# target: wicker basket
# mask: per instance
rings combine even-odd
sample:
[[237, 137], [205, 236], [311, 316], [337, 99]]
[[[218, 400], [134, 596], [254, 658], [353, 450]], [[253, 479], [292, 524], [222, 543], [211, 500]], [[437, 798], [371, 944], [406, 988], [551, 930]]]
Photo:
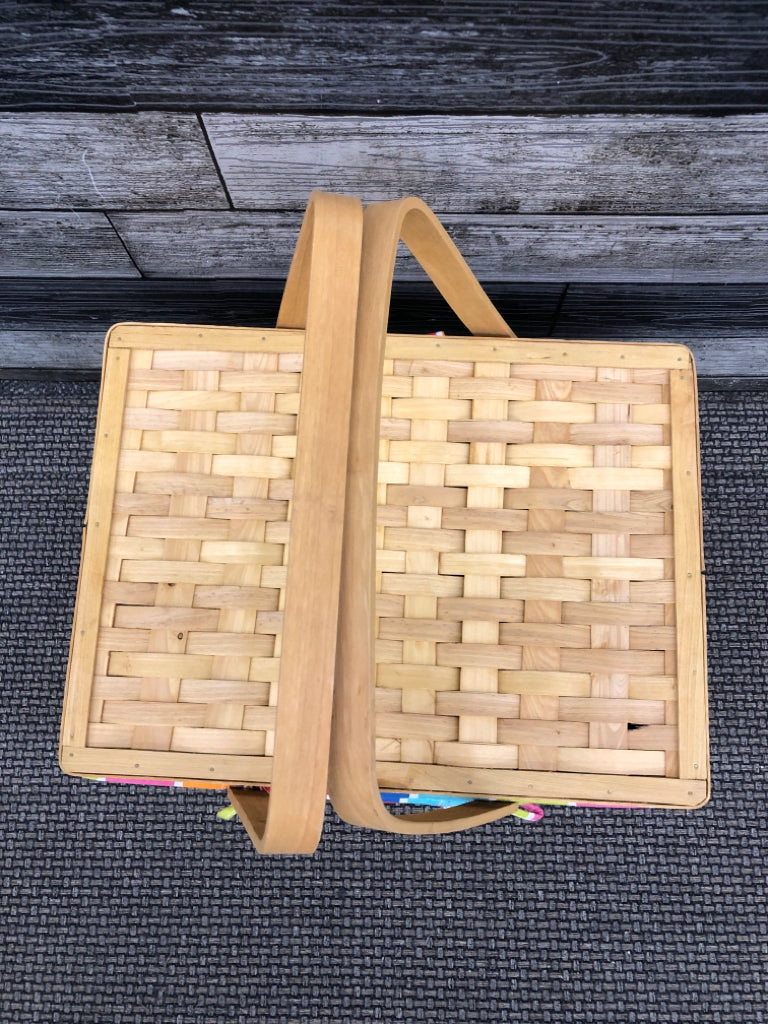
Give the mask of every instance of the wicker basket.
[[[320, 835], [327, 786], [339, 815], [359, 825], [409, 833], [451, 831], [515, 813], [520, 799], [696, 808], [709, 794], [703, 569], [695, 373], [689, 350], [677, 346], [522, 340], [514, 337], [429, 209], [416, 199], [361, 208], [357, 200], [314, 193], [300, 236], [275, 331], [120, 324], [108, 337], [62, 731], [61, 766], [69, 773], [229, 784], [232, 802], [262, 852], [312, 853]], [[395, 253], [402, 237], [475, 338], [386, 335], [386, 320]], [[381, 789], [481, 799], [431, 812], [393, 817], [381, 801]]]
[[315, 193], [309, 205], [285, 291], [276, 331], [123, 324], [108, 335], [61, 738], [61, 765], [67, 773], [271, 786], [272, 800], [257, 790], [243, 791], [250, 834], [264, 852], [312, 852], [318, 840], [324, 813], [334, 665], [350, 398], [363, 210], [357, 200]]
[[[403, 832], [444, 831], [510, 813], [509, 805], [482, 801], [442, 812], [392, 817], [379, 799], [379, 789], [474, 797], [695, 807], [707, 801], [709, 784], [703, 577], [696, 388], [692, 354], [682, 346], [516, 340], [484, 294], [436, 219], [418, 199], [372, 205], [366, 210], [342, 591], [341, 630], [331, 755], [331, 797], [338, 812], [352, 823]], [[397, 240], [403, 239], [476, 338], [450, 338], [386, 335], [386, 318]]]

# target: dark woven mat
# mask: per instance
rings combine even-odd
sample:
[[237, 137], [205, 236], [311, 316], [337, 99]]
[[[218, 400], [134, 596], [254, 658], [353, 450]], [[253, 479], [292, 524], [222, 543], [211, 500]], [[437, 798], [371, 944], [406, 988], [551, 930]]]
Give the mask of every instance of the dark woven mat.
[[501, 823], [451, 838], [403, 839], [354, 831], [329, 815], [320, 852], [312, 859], [259, 859], [238, 823], [217, 821], [220, 794], [105, 785], [63, 777], [57, 768], [57, 735], [97, 397], [95, 384], [0, 382], [0, 587], [0, 748], [2, 760], [0, 962], [0, 1024], [83, 1022], [198, 1024], [202, 1022], [389, 1021], [503, 1022], [757, 1022], [768, 1012], [765, 868], [767, 735], [768, 395], [738, 393], [701, 395], [708, 592], [713, 799], [698, 812], [551, 810], [541, 824]]

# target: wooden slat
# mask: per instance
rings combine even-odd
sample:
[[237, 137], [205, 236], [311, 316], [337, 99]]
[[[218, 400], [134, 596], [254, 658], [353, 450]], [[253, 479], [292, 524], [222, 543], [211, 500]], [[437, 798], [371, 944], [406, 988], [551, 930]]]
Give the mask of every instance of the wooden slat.
[[[669, 216], [629, 215], [621, 217], [605, 214], [541, 216], [495, 216], [459, 215], [444, 218], [454, 240], [482, 280], [503, 280], [513, 266], [518, 280], [566, 280], [570, 282], [739, 282], [766, 281], [768, 262], [765, 254], [768, 220], [763, 214], [722, 216], [719, 206], [715, 215]], [[569, 176], [563, 167], [560, 178]]]
[[[706, 800], [707, 782], [657, 777], [614, 776], [596, 773], [512, 771], [478, 768], [473, 774], [474, 796], [525, 798], [529, 800], [552, 798], [559, 800], [593, 800], [614, 803], [651, 802], [657, 806], [672, 805], [696, 807]], [[440, 765], [425, 766], [402, 763], [389, 764], [379, 763], [377, 767], [377, 775], [382, 786], [397, 791], [412, 791], [417, 777], [423, 792], [455, 792], [463, 787], [466, 774], [465, 769]]]
[[[763, 282], [768, 276], [768, 217], [760, 214], [700, 216], [612, 216], [612, 211], [603, 215], [520, 215], [456, 214], [445, 217], [446, 227], [481, 280], [555, 281], [596, 282]], [[299, 219], [291, 213], [231, 211], [206, 213], [191, 211], [187, 213], [115, 213], [111, 219], [141, 272], [148, 277], [281, 277], [286, 273]], [[397, 276], [405, 280], [418, 279], [418, 268], [405, 256]]]
[[100, 774], [125, 778], [130, 777], [141, 779], [145, 777], [190, 780], [227, 783], [235, 781], [262, 785], [271, 781], [272, 757], [259, 757], [251, 755], [213, 755], [179, 752], [84, 748], [63, 746], [61, 754], [61, 764], [69, 772], [89, 775]]
[[558, 337], [616, 340], [633, 339], [684, 342], [694, 351], [698, 376], [739, 373], [760, 375], [764, 373], [768, 352], [765, 327], [766, 306], [764, 285], [732, 283], [727, 285], [665, 284], [574, 284], [568, 290], [552, 333]]
[[376, 687], [398, 689], [427, 689], [437, 693], [450, 690], [459, 690], [459, 671], [458, 667], [411, 664], [386, 664], [378, 663], [376, 674]]
[[[603, 209], [616, 214], [709, 214], [716, 195], [718, 213], [764, 213], [762, 181], [768, 136], [768, 115], [709, 119], [647, 115], [548, 118], [488, 116], [362, 118], [266, 116], [224, 113], [203, 116], [213, 148], [236, 208], [300, 210], [311, 187], [337, 189], [339, 167], [345, 167], [345, 189], [374, 201], [415, 193], [442, 215], [482, 210], [486, 213], [578, 213]], [[420, 160], [403, 159], [417, 149]], [[680, 160], [685, 157], [686, 174], [680, 174]], [[399, 168], [396, 180], [391, 175], [392, 166]]]
[[104, 331], [4, 330], [0, 329], [0, 366], [34, 373], [40, 371], [54, 372], [59, 376], [70, 371], [85, 372], [92, 377], [97, 376], [103, 352], [104, 342]]
[[376, 717], [376, 735], [386, 738], [423, 739], [430, 740], [456, 740], [458, 736], [458, 725], [457, 720], [447, 716], [426, 715], [413, 713], [405, 714], [379, 713]]
[[[481, 767], [501, 769], [514, 769], [518, 767], [519, 757], [517, 745], [499, 743], [489, 744], [466, 742], [455, 742], [437, 741], [435, 745], [435, 764], [460, 766], [470, 769]], [[379, 755], [377, 750], [377, 760]]]
[[650, 725], [628, 732], [628, 749], [657, 750], [677, 750], [678, 744], [678, 728], [674, 725]]
[[665, 768], [664, 751], [647, 750], [584, 749], [567, 748], [558, 750], [558, 770], [564, 772], [581, 772], [610, 773], [623, 776], [632, 774], [640, 776], [663, 776]]
[[[92, 280], [63, 281], [52, 278], [8, 278], [4, 283], [4, 300], [0, 314], [0, 356], [5, 367], [97, 368], [101, 363], [104, 333], [112, 323], [119, 320], [255, 324], [274, 321], [280, 296], [277, 284], [259, 286], [257, 282]], [[763, 375], [768, 357], [768, 342], [763, 325], [765, 318], [765, 288], [758, 285], [573, 285], [568, 289], [563, 312], [552, 333], [569, 338], [591, 338], [684, 341], [694, 353], [698, 375]], [[503, 315], [522, 336], [535, 336], [547, 330], [554, 316], [558, 285], [519, 285], [498, 286], [492, 293]], [[438, 299], [426, 286], [402, 285], [395, 292], [393, 321], [412, 331], [437, 330], [455, 322], [451, 310], [440, 311]], [[483, 440], [469, 433], [476, 425], [454, 421], [449, 438], [456, 441]], [[531, 440], [519, 433], [520, 424], [508, 423], [508, 442]], [[641, 427], [640, 414], [658, 415], [645, 406], [635, 406], [633, 425]], [[64, 266], [57, 261], [54, 271], [59, 273]], [[586, 433], [573, 440], [586, 440]]]
[[[388, 114], [411, 111], [543, 113], [666, 110], [701, 113], [766, 109], [766, 83], [761, 62], [764, 26], [762, 5], [754, 1], [709, 5], [687, 0], [662, 8], [620, 0], [611, 5], [609, 21], [603, 6], [587, 0], [534, 0], [523, 8], [481, 0], [473, 5], [471, 19], [463, 5], [385, 5], [364, 0], [353, 7], [308, 7], [296, 0], [259, 7], [259, 18], [248, 17], [248, 10], [216, 0], [197, 7], [156, 7], [145, 0], [109, 8], [109, 17], [91, 18], [88, 9], [48, 1], [36, 7], [17, 4], [3, 31], [5, 73], [0, 98], [5, 109], [74, 109], [291, 110], [303, 115], [315, 112]], [[444, 88], [450, 72], [451, 89]]]
[[[474, 337], [469, 348], [466, 337], [436, 337], [387, 334], [385, 357], [405, 364], [404, 372], [421, 373], [424, 366], [432, 366], [433, 372], [451, 376], [450, 393], [453, 398], [504, 398], [508, 400], [530, 400], [535, 396], [537, 380], [562, 380], [579, 382], [577, 389], [581, 401], [615, 400], [642, 401], [652, 405], [651, 414], [659, 415], [660, 387], [636, 385], [639, 391], [604, 385], [594, 394], [596, 367], [652, 369], [673, 368], [686, 363], [690, 357], [689, 351], [681, 346], [629, 344], [607, 346], [603, 343], [516, 339], [500, 339], [493, 337]], [[494, 378], [475, 378], [469, 374], [470, 357], [490, 363], [514, 361], [513, 372], [506, 384]], [[410, 387], [406, 378], [401, 386]], [[660, 422], [654, 418], [645, 422]]]
[[[305, 331], [285, 329], [237, 329], [208, 326], [165, 324], [151, 323], [151, 348], [155, 351], [152, 370], [138, 371], [131, 379], [133, 383], [140, 382], [151, 390], [165, 390], [183, 387], [182, 369], [235, 369], [239, 364], [232, 354], [257, 351], [264, 353], [295, 354], [303, 351]], [[147, 325], [139, 323], [119, 323], [113, 327], [114, 341], [122, 347], [143, 349], [147, 347]], [[265, 375], [253, 373], [252, 378], [262, 379]]]
[[[36, 277], [101, 278], [135, 278], [141, 275], [127, 253], [117, 233], [103, 213], [42, 212], [35, 210], [14, 212], [0, 211], [0, 277], [32, 276]], [[29, 167], [26, 172], [33, 176]]]
[[[123, 321], [200, 324], [230, 326], [259, 326], [276, 321], [284, 282], [277, 280], [108, 280], [102, 281], [23, 278], [7, 282], [0, 314], [0, 331], [39, 329], [94, 331], [102, 336], [113, 323]], [[523, 284], [505, 283], [491, 288], [491, 299], [522, 337], [544, 335], [552, 323], [563, 288], [557, 284]], [[393, 288], [389, 322], [392, 331], [444, 331], [449, 334], [463, 331], [454, 312], [430, 284], [399, 282]]]
[[[715, 375], [763, 375], [768, 361], [768, 343], [764, 326], [766, 311], [764, 286], [757, 284], [700, 285], [620, 284], [573, 284], [568, 288], [560, 315], [554, 315], [561, 286], [531, 283], [497, 285], [488, 290], [501, 313], [521, 337], [537, 337], [549, 331], [558, 337], [614, 340], [678, 341], [689, 345], [694, 355], [699, 378]], [[274, 322], [281, 294], [278, 282], [187, 280], [90, 279], [79, 274], [78, 281], [55, 278], [8, 278], [3, 283], [4, 299], [0, 313], [0, 356], [5, 367], [99, 368], [101, 362], [104, 334], [111, 324], [120, 320], [252, 325]], [[393, 331], [460, 331], [454, 315], [429, 286], [403, 283], [395, 287], [389, 321]], [[449, 426], [449, 439], [459, 441], [482, 439], [468, 434], [478, 428], [470, 421]], [[531, 440], [519, 434], [520, 425], [509, 422], [507, 428], [509, 442]], [[45, 272], [60, 273], [65, 265], [56, 260]], [[95, 262], [93, 273], [107, 273], [108, 263]]]
[[675, 582], [677, 633], [677, 666], [679, 713], [679, 767], [682, 778], [703, 779], [708, 778], [708, 723], [706, 665], [704, 643], [705, 628], [701, 515], [696, 398], [692, 370], [688, 368], [670, 374], [670, 393], [674, 458], [672, 473], [675, 523]]
[[83, 552], [81, 560], [81, 593], [88, 593], [88, 600], [77, 599], [73, 627], [74, 640], [68, 670], [62, 726], [62, 741], [69, 745], [84, 746], [87, 729], [87, 719], [95, 664], [102, 591], [108, 554], [112, 505], [121, 435], [122, 404], [121, 399], [129, 369], [127, 353], [117, 348], [107, 351], [94, 450], [103, 471], [91, 480], [88, 504], [88, 521], [83, 537]]
[[263, 757], [265, 750], [265, 737], [263, 733], [255, 733], [234, 729], [189, 729], [179, 727], [174, 729], [171, 750], [180, 752], [185, 751], [196, 753], [202, 748], [215, 755], [247, 755], [257, 757]]
[[589, 722], [604, 722], [646, 724], [664, 724], [665, 709], [663, 701], [646, 701], [608, 697], [591, 697], [587, 698], [571, 697], [563, 697], [560, 702], [560, 716], [562, 721]]
[[236, 278], [286, 278], [301, 218], [299, 214], [289, 213], [201, 212], [192, 210], [188, 213], [178, 214], [165, 212], [153, 214], [119, 212], [112, 215], [112, 222], [142, 274], [150, 278], [166, 276], [193, 278], [223, 277]]
[[585, 748], [589, 741], [589, 727], [587, 723], [540, 720], [530, 718], [517, 720], [513, 719], [499, 722], [498, 737], [500, 743], [530, 746]]
[[623, 673], [658, 676], [664, 673], [664, 652], [593, 650], [572, 650], [564, 649], [561, 658], [561, 667], [563, 671], [580, 673], [585, 672], [595, 672], [603, 674]]
[[477, 716], [507, 719], [517, 718], [519, 714], [520, 700], [518, 695], [467, 690], [460, 692], [442, 692], [437, 695], [435, 703], [436, 713], [440, 715]]
[[122, 115], [95, 113], [54, 114], [50, 113], [0, 113], [0, 136], [3, 140], [3, 158], [0, 162], [0, 194], [5, 208], [68, 209], [163, 209], [226, 208], [228, 204], [197, 117], [188, 114], [157, 112]]
[[105, 701], [101, 719], [106, 724], [130, 724], [183, 726], [189, 727], [202, 726], [206, 719], [206, 708], [203, 704], [182, 703], [178, 702], [166, 703], [158, 701]]
[[245, 705], [255, 706], [261, 704], [266, 704], [269, 693], [269, 683], [259, 683], [251, 681], [238, 681], [226, 679], [185, 679], [181, 681], [179, 692], [179, 701], [184, 702], [217, 703], [237, 701]]

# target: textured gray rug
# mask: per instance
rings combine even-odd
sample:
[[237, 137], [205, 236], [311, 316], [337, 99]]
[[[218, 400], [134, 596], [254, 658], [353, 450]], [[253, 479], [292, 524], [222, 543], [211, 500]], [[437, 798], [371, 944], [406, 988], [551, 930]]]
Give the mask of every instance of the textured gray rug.
[[768, 586], [768, 395], [706, 392], [701, 398], [708, 594], [713, 799], [698, 812], [551, 810], [541, 824], [501, 823], [459, 836], [412, 840], [353, 831], [329, 814], [321, 850], [313, 859], [259, 860], [238, 824], [217, 821], [220, 794], [105, 785], [63, 777], [56, 766], [58, 728], [97, 396], [96, 384], [0, 381], [0, 583], [1, 937], [0, 1022], [175, 1024], [318, 1021], [573, 1022], [752, 1022], [768, 1015], [768, 918], [766, 904]]

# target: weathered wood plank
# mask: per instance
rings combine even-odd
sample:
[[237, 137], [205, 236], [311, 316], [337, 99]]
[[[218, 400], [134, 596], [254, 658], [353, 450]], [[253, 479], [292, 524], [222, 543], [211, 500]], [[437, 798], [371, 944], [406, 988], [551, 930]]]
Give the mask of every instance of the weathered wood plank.
[[7, 208], [76, 209], [156, 208], [175, 209], [229, 207], [198, 118], [190, 114], [146, 113], [130, 115], [81, 114], [26, 114], [0, 113], [0, 206]]
[[10, 330], [0, 329], [0, 369], [12, 368], [49, 369], [53, 371], [89, 370], [96, 371], [101, 367], [104, 348], [105, 331], [69, 329], [60, 331], [50, 330]]
[[[514, 281], [730, 282], [768, 281], [768, 215], [715, 217], [506, 216], [450, 215], [441, 218], [480, 281]], [[299, 214], [268, 212], [191, 212], [187, 213], [115, 214], [112, 220], [141, 272], [150, 277], [283, 277], [287, 271], [298, 228]], [[404, 256], [397, 273], [403, 281], [424, 278], [412, 259]]]
[[608, 284], [595, 283], [569, 285], [552, 332], [557, 337], [587, 338], [610, 340], [617, 337], [617, 330], [623, 338], [658, 341], [670, 338], [693, 337], [707, 333], [726, 338], [746, 333], [756, 337], [768, 334], [768, 288], [762, 284], [699, 285]]
[[141, 272], [148, 277], [226, 278], [240, 277], [285, 279], [298, 234], [301, 218], [299, 213], [274, 213], [208, 212], [190, 211], [185, 213], [115, 213], [111, 219]]
[[535, 280], [680, 283], [685, 282], [749, 282], [768, 281], [768, 215], [672, 217], [615, 217], [604, 214], [591, 216], [450, 217], [445, 220], [454, 240], [469, 262], [485, 280]]
[[[520, 336], [666, 341], [686, 344], [692, 349], [702, 381], [725, 378], [758, 379], [768, 376], [768, 291], [760, 285], [725, 286], [575, 285], [568, 289], [559, 318], [554, 315], [562, 288], [555, 285], [513, 284], [489, 288], [492, 300]], [[274, 324], [283, 283], [276, 281], [80, 281], [8, 279], [3, 284], [4, 299], [0, 311], [0, 366], [95, 370], [100, 366], [105, 331], [111, 324], [123, 320], [253, 326]], [[454, 316], [429, 285], [397, 284], [394, 291], [390, 321], [393, 331], [425, 332], [443, 329], [450, 333], [458, 329]]]
[[4, 5], [0, 37], [3, 59], [0, 105], [7, 109], [214, 109], [391, 113], [413, 111], [527, 113], [645, 111], [750, 111], [767, 109], [768, 81], [765, 60], [765, 6], [758, 0], [681, 0], [638, 4], [633, 0], [533, 0], [525, 4], [504, 4], [483, 0], [469, 5], [451, 0], [423, 0], [418, 4], [372, 2], [330, 4], [317, 0], [258, 3], [258, 13], [247, 0], [201, 0], [179, 5], [111, 0], [27, 3], [11, 0]]
[[[283, 281], [211, 280], [66, 281], [47, 279], [10, 279], [5, 282], [3, 302], [0, 306], [0, 366], [96, 370], [101, 364], [105, 332], [113, 324], [119, 321], [197, 323], [214, 325], [259, 326], [275, 324], [282, 291]], [[398, 283], [393, 290], [389, 324], [393, 331], [466, 333], [455, 315], [431, 285]], [[503, 315], [521, 334], [545, 337], [553, 322], [564, 286], [548, 284], [507, 285], [490, 293]]]
[[534, 117], [310, 117], [210, 114], [203, 118], [219, 165], [236, 209], [301, 210], [312, 187], [353, 193], [371, 201], [416, 194], [442, 213], [589, 213], [674, 215], [766, 213], [766, 167], [768, 163], [768, 114], [726, 118], [667, 117], [650, 115], [546, 118]]
[[[85, 331], [105, 333], [113, 323], [123, 321], [183, 323], [242, 326], [275, 325], [283, 286], [283, 281], [245, 280], [135, 280], [71, 281], [17, 278], [5, 282], [0, 310], [0, 335], [23, 331]], [[490, 290], [491, 298], [518, 334], [535, 337], [548, 335], [565, 287], [558, 284], [511, 284]], [[467, 333], [438, 292], [430, 284], [397, 283], [393, 290], [390, 314], [391, 331], [429, 333], [440, 330], [450, 333]]]
[[34, 212], [0, 212], [0, 277], [29, 275], [59, 277], [139, 277], [139, 273], [106, 216], [100, 213]]
[[768, 289], [765, 285], [681, 286], [592, 284], [569, 286], [560, 311], [552, 328], [552, 336], [575, 339], [665, 341], [686, 344], [694, 353], [698, 375], [707, 377], [730, 376], [768, 376]]

